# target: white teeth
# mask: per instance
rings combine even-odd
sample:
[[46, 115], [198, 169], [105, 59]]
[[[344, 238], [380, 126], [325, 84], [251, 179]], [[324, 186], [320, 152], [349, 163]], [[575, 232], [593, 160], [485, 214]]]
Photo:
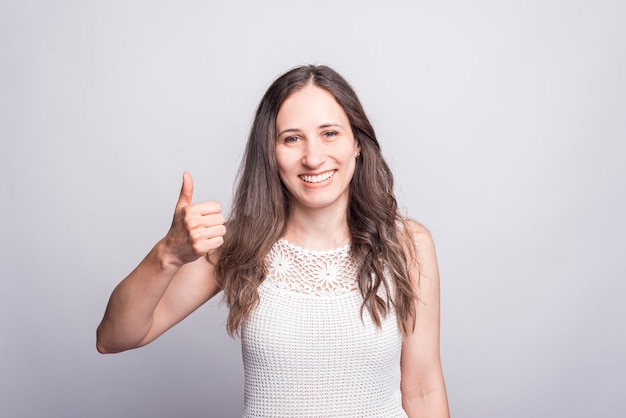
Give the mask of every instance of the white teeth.
[[300, 178], [306, 182], [311, 183], [318, 183], [324, 181], [328, 179], [334, 175], [335, 171], [333, 170], [334, 171], [329, 171], [315, 176], [301, 175]]

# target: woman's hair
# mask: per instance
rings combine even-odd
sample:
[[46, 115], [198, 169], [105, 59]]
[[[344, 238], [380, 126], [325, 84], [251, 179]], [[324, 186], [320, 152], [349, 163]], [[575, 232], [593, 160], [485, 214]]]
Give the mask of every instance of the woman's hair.
[[361, 155], [356, 161], [355, 171], [351, 182], [347, 218], [351, 239], [351, 255], [359, 266], [358, 285], [363, 297], [361, 316], [366, 308], [377, 326], [392, 308], [396, 311], [399, 327], [405, 335], [414, 326], [416, 293], [411, 283], [419, 278], [410, 276], [412, 271], [419, 273], [415, 244], [410, 235], [410, 227], [399, 213], [393, 190], [393, 176], [383, 157], [373, 129], [355, 92], [341, 76], [329, 67], [309, 65], [296, 68], [277, 78], [264, 95], [257, 109], [238, 176], [237, 187], [224, 241], [216, 265], [218, 281], [224, 292], [226, 301], [230, 309], [227, 323], [228, 333], [237, 334], [242, 323], [259, 300], [258, 288], [268, 273], [264, 259], [274, 243], [284, 234], [289, 208], [289, 195], [279, 177], [275, 153], [276, 132], [275, 125], [278, 112], [282, 104], [290, 95], [310, 84], [330, 92], [347, 115], [355, 138], [361, 148]]

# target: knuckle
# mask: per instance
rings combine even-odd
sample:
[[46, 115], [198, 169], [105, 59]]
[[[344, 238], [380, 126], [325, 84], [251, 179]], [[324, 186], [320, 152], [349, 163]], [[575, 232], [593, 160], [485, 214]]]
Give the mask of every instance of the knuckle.
[[190, 231], [189, 235], [193, 243], [196, 243], [201, 241], [203, 237], [202, 238], [202, 233], [200, 230], [196, 229], [195, 229], [191, 231]]
[[185, 220], [185, 224], [188, 230], [191, 231], [197, 228], [198, 223], [196, 219], [194, 218], [186, 218]]
[[196, 206], [192, 205], [189, 205], [184, 208], [185, 213], [184, 211], [186, 217], [191, 218], [195, 217], [197, 213], [197, 209]]
[[212, 248], [216, 248], [220, 246], [224, 243], [224, 240], [222, 236], [217, 236], [219, 237], [215, 237], [212, 241]]
[[195, 255], [202, 255], [205, 251], [203, 247], [199, 242], [196, 242], [192, 245], [192, 249]]

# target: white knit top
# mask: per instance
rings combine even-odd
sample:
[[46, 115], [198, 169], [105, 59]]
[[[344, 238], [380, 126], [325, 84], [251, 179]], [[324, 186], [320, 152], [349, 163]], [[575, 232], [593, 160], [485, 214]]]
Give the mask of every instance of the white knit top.
[[314, 251], [302, 249], [282, 239], [275, 243], [267, 257], [268, 275], [259, 288], [260, 301], [243, 325], [241, 337], [245, 377], [245, 417], [407, 417], [402, 407], [400, 387], [400, 360], [402, 337], [397, 325], [395, 314], [388, 315], [380, 328], [376, 327], [366, 309], [361, 320], [360, 311], [363, 300], [356, 283], [357, 266], [351, 258], [349, 245], [331, 251]]

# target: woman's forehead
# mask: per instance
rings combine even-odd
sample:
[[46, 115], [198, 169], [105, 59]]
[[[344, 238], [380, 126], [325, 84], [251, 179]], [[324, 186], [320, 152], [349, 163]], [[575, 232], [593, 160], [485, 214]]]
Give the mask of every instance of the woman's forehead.
[[348, 120], [346, 113], [331, 93], [324, 89], [314, 85], [308, 85], [293, 93], [284, 101], [279, 109], [276, 120], [276, 125], [277, 131], [281, 131], [285, 129], [298, 129], [300, 124], [308, 125], [345, 124]]

